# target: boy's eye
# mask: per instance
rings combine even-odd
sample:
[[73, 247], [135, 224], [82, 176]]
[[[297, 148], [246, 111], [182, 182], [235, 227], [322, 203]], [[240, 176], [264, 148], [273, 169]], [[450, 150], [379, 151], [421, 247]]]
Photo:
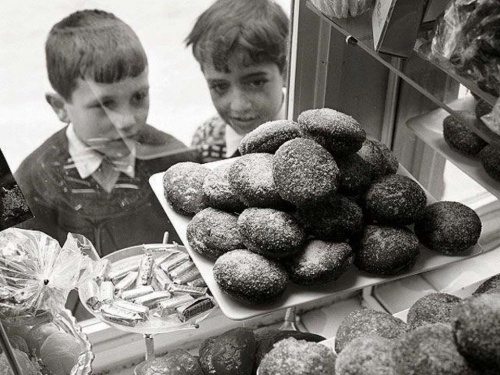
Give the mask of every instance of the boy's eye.
[[221, 95], [223, 94], [228, 90], [229, 86], [228, 84], [224, 83], [213, 83], [209, 85], [210, 90], [215, 92], [219, 95]]
[[133, 96], [133, 98], [132, 98], [134, 102], [139, 103], [145, 100], [148, 96], [148, 91], [146, 90], [138, 92], [136, 92]]
[[112, 100], [105, 100], [99, 103], [100, 108], [101, 107], [107, 109], [111, 109], [115, 107], [116, 103]]
[[257, 79], [249, 82], [248, 84], [253, 87], [261, 87], [265, 85], [268, 81], [267, 79]]

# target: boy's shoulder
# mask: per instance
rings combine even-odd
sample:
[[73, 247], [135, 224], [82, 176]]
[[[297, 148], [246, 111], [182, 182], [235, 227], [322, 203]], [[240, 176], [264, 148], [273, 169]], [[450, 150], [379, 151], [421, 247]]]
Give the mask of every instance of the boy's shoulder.
[[196, 130], [192, 140], [192, 145], [215, 144], [221, 143], [225, 143], [225, 136], [227, 124], [220, 116], [216, 115], [211, 117], [200, 125]]

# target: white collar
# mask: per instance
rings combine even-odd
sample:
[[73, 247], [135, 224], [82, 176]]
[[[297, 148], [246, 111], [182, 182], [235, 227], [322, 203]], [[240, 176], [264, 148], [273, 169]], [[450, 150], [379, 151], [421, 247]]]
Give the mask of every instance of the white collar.
[[[75, 132], [72, 123], [67, 128], [66, 134], [68, 141], [68, 150], [74, 164], [81, 178], [83, 179], [87, 178], [97, 171], [104, 159], [104, 155], [92, 150], [79, 139]], [[126, 165], [132, 166], [132, 169], [120, 169], [121, 172], [125, 173], [131, 177], [134, 177], [134, 170], [136, 149], [136, 145], [134, 141], [127, 142], [127, 146], [131, 149], [131, 153], [122, 159]]]
[[[245, 135], [241, 135], [236, 132], [229, 124], [226, 124], [225, 129], [226, 154], [226, 157], [231, 157], [236, 152], [241, 141]], [[281, 120], [286, 118], [285, 108], [286, 108], [285, 104], [286, 94], [286, 89], [283, 89], [283, 100], [279, 111], [277, 115], [274, 120]]]

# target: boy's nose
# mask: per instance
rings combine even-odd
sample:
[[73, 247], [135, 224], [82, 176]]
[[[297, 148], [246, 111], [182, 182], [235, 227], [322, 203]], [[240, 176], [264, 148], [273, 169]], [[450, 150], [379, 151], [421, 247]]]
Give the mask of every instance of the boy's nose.
[[230, 109], [234, 112], [242, 112], [247, 110], [251, 108], [251, 102], [247, 94], [245, 93], [241, 90], [234, 90], [231, 96]]
[[111, 119], [116, 129], [122, 131], [126, 131], [136, 126], [138, 122], [137, 116], [135, 112], [130, 111], [126, 111], [126, 112], [121, 113]]

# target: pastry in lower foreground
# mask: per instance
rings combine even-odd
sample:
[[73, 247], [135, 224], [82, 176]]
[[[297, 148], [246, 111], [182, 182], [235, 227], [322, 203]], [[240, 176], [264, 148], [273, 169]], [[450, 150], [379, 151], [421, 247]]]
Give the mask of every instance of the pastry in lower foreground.
[[204, 375], [203, 371], [198, 361], [198, 359], [185, 350], [181, 349], [176, 349], [169, 352], [163, 357], [158, 357], [147, 363], [137, 373], [137, 375]]
[[450, 115], [443, 120], [443, 137], [447, 144], [453, 149], [463, 155], [468, 156], [476, 156], [487, 144], [487, 142], [454, 117]]
[[408, 229], [404, 227], [393, 227], [387, 226], [367, 225], [360, 236], [353, 241], [352, 245], [355, 252], [355, 258], [354, 263], [358, 269], [372, 274], [381, 275], [395, 275], [410, 270], [415, 264], [420, 253], [419, 242], [416, 236]]
[[346, 240], [355, 234], [361, 231], [363, 227], [363, 211], [358, 205], [347, 198], [339, 194], [334, 194], [319, 201], [308, 202], [297, 207], [296, 217], [304, 227], [307, 233], [321, 240], [338, 242]]
[[255, 208], [251, 207], [244, 210], [238, 217], [237, 223], [243, 242], [249, 250], [263, 255], [270, 258], [280, 258], [294, 254], [301, 249], [305, 241], [306, 236], [304, 231], [295, 218], [291, 215], [285, 212], [269, 208]]
[[292, 337], [298, 340], [303, 340], [311, 342], [319, 342], [325, 340], [325, 337], [313, 333], [290, 330], [283, 330], [267, 326], [265, 327], [259, 328], [254, 331], [257, 346], [255, 356], [255, 367], [258, 367], [263, 358], [273, 347], [275, 343], [287, 338]]
[[451, 323], [451, 319], [450, 315], [452, 308], [460, 302], [462, 298], [446, 293], [431, 293], [415, 301], [408, 311], [407, 317], [407, 321], [410, 331], [426, 324], [443, 323], [447, 324]]
[[250, 304], [271, 303], [276, 301], [282, 296], [286, 289], [288, 281], [288, 277], [286, 272], [280, 264], [248, 250], [243, 249], [241, 250], [234, 250], [227, 253], [218, 258], [214, 264], [213, 269], [214, 278], [221, 290], [232, 298], [241, 302]]
[[243, 239], [238, 228], [237, 220], [238, 216], [234, 214], [208, 207], [196, 214], [187, 225], [186, 236], [189, 244], [193, 250], [210, 259], [214, 260], [223, 254], [232, 250], [244, 248]]
[[335, 375], [397, 375], [393, 354], [393, 350], [396, 340], [389, 339], [376, 335], [371, 336], [365, 336], [356, 338], [351, 341], [347, 345], [337, 357]]
[[338, 185], [338, 181], [339, 169], [333, 157], [326, 149], [316, 142], [312, 140], [303, 138], [297, 138], [286, 142], [278, 149], [274, 155], [273, 164], [273, 177], [280, 196], [284, 199], [296, 205], [299, 205], [310, 201], [319, 200], [336, 192]]
[[274, 375], [278, 374], [295, 375], [335, 375], [335, 368], [336, 354], [330, 349], [322, 344], [300, 340], [291, 337], [280, 341], [275, 344], [272, 350], [265, 355], [260, 364], [258, 371], [259, 375]]
[[481, 370], [500, 369], [500, 294], [481, 294], [465, 298], [451, 310], [452, 323], [456, 343], [460, 353]]
[[299, 285], [317, 285], [324, 284], [337, 279], [350, 267], [354, 259], [354, 254], [350, 246], [344, 242], [327, 242], [313, 239], [308, 241], [302, 250], [295, 254], [284, 259], [283, 262], [291, 281]]
[[408, 225], [412, 223], [421, 216], [427, 204], [427, 198], [424, 190], [417, 182], [407, 176], [392, 174], [380, 178], [372, 183], [368, 189], [365, 196], [365, 210], [367, 218], [371, 221], [379, 224], [396, 225]]
[[376, 335], [389, 339], [394, 339], [403, 335], [407, 329], [407, 325], [404, 321], [385, 312], [368, 309], [357, 309], [348, 314], [341, 322], [336, 333], [335, 345], [335, 349], [338, 354], [342, 352], [349, 342], [356, 338], [361, 337]]
[[497, 181], [500, 181], [500, 148], [494, 147], [490, 145], [486, 145], [479, 153], [479, 158], [482, 165], [484, 169], [489, 176]]
[[284, 142], [301, 136], [300, 128], [297, 123], [291, 120], [277, 120], [264, 123], [243, 137], [238, 147], [239, 150], [242, 156], [249, 153], [269, 153], [274, 154], [276, 151]]
[[231, 164], [225, 164], [216, 167], [209, 172], [204, 181], [202, 189], [207, 201], [208, 206], [228, 212], [241, 212], [246, 206], [239, 198], [232, 188], [228, 180], [228, 172]]
[[177, 213], [185, 215], [192, 215], [207, 207], [207, 203], [202, 189], [205, 178], [210, 171], [210, 169], [198, 163], [190, 162], [182, 162], [174, 165], [167, 170], [163, 177], [163, 182], [164, 194], [167, 201]]
[[439, 323], [422, 326], [403, 335], [399, 338], [394, 348], [394, 358], [397, 370], [397, 374], [413, 374], [454, 375], [458, 374], [469, 375], [478, 374], [471, 367], [462, 355], [458, 351], [450, 325]]
[[302, 130], [303, 136], [311, 139], [319, 143], [336, 157], [346, 156], [357, 152], [361, 147], [363, 142], [366, 138], [366, 132], [354, 118], [344, 113], [328, 108], [305, 110], [298, 116], [297, 121]]
[[232, 189], [242, 202], [249, 207], [264, 207], [283, 208], [289, 206], [289, 203], [284, 201], [280, 196], [273, 177], [273, 155], [266, 153], [254, 153], [245, 155], [233, 162], [228, 171], [228, 180]]
[[211, 362], [216, 375], [251, 375], [254, 367], [256, 344], [254, 333], [250, 328], [238, 327], [225, 332], [214, 339], [211, 351]]
[[473, 295], [479, 294], [500, 293], [500, 274], [491, 277], [482, 282], [473, 293]]
[[372, 166], [372, 176], [374, 179], [389, 174], [393, 174], [397, 172], [399, 165], [399, 163], [397, 159], [386, 145], [374, 139], [366, 139], [357, 153], [361, 157]]
[[427, 206], [423, 214], [420, 219], [416, 221], [414, 228], [417, 236], [421, 243], [430, 249], [446, 255], [459, 255], [476, 244], [479, 239], [482, 227], [481, 220], [474, 210], [465, 205], [458, 202], [446, 201], [440, 201]]

